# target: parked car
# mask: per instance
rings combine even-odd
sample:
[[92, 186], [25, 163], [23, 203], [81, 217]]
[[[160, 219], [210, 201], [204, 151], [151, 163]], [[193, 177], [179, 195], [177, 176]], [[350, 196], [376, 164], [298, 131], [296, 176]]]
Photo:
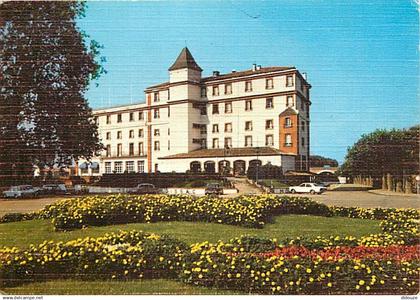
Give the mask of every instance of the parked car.
[[134, 194], [157, 194], [159, 193], [159, 189], [157, 188], [152, 184], [146, 183], [141, 183], [143, 184], [138, 184], [137, 187], [129, 191], [129, 193]]
[[223, 193], [223, 187], [218, 183], [208, 183], [205, 188], [205, 195], [222, 195]]
[[314, 183], [303, 183], [297, 186], [293, 186], [289, 187], [289, 192], [294, 193], [307, 193], [316, 194], [314, 193], [320, 194], [327, 190], [325, 186]]
[[67, 189], [64, 184], [45, 184], [47, 185], [43, 185], [42, 190], [44, 194], [62, 195], [67, 193]]
[[31, 185], [20, 185], [18, 186], [12, 186], [8, 189], [10, 190], [3, 191], [3, 196], [6, 198], [29, 198], [38, 196], [41, 192], [41, 188], [34, 187]]

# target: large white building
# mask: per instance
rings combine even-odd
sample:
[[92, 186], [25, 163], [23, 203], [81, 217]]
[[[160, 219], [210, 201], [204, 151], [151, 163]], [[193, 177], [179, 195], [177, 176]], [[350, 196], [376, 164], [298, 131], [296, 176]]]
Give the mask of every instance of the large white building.
[[98, 124], [100, 138], [105, 148], [99, 157], [93, 158], [90, 163], [79, 161], [79, 175], [99, 175], [105, 173], [144, 172], [176, 172], [195, 171], [218, 172], [229, 170], [235, 174], [243, 174], [252, 163], [264, 164], [269, 163], [283, 167], [283, 171], [292, 170], [307, 170], [310, 142], [310, 110], [309, 90], [311, 86], [295, 67], [263, 67], [255, 65], [249, 70], [222, 74], [215, 72], [210, 77], [202, 77], [202, 70], [196, 62], [188, 49], [184, 48], [169, 70], [169, 81], [149, 87], [145, 90], [145, 103], [98, 109], [93, 112]]

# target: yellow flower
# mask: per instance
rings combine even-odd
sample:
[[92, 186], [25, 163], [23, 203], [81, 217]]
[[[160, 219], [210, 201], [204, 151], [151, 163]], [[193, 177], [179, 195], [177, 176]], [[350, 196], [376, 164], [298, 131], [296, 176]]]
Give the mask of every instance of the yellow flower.
[[332, 287], [332, 283], [330, 281], [327, 285], [328, 287]]
[[314, 280], [313, 276], [312, 278], [311, 276], [309, 279], [310, 282], [313, 282]]
[[365, 283], [365, 281], [364, 280], [360, 280], [359, 283], [359, 285], [364, 285]]
[[311, 273], [313, 271], [309, 268], [307, 268], [306, 271], [307, 273]]

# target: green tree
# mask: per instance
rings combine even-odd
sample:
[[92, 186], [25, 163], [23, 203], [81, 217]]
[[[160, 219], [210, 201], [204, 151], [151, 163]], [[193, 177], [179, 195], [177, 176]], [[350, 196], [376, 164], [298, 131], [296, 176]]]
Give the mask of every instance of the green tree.
[[[22, 1], [20, 2], [3, 2], [0, 6], [1, 21], [0, 32], [2, 67], [0, 108], [0, 148], [7, 150], [4, 155], [0, 155], [0, 166], [9, 170], [21, 159], [13, 156], [13, 151], [20, 151], [25, 160], [41, 167], [48, 166], [61, 166], [70, 164], [81, 157], [89, 158], [103, 148], [99, 141], [96, 124], [84, 95], [91, 81], [99, 77], [105, 71], [101, 65], [104, 59], [99, 56], [100, 45], [78, 29], [76, 19], [84, 16], [85, 2], [56, 1]], [[13, 146], [9, 141], [10, 139], [18, 141]]]
[[310, 167], [323, 167], [326, 165], [328, 165], [332, 167], [337, 167], [338, 165], [338, 164], [337, 160], [325, 157], [318, 155], [311, 155], [310, 158]]
[[371, 133], [363, 135], [353, 146], [349, 148], [340, 172], [345, 175], [355, 176], [359, 175], [364, 176], [371, 176], [380, 177], [386, 174], [398, 175], [417, 174], [419, 167], [419, 125], [406, 129], [393, 129], [391, 130], [379, 129]]

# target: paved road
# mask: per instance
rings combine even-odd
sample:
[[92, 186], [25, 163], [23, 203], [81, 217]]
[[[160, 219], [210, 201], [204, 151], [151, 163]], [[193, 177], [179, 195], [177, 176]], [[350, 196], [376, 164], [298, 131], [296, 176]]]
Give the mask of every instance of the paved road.
[[420, 209], [420, 196], [389, 195], [382, 195], [364, 191], [328, 191], [320, 195], [305, 195], [317, 201], [330, 205], [343, 206], [347, 207], [354, 206], [369, 208], [373, 207], [394, 208], [413, 208]]
[[[328, 191], [321, 195], [313, 195], [305, 194], [301, 196], [307, 196], [315, 200], [329, 205], [344, 206], [356, 206], [368, 208], [373, 207], [382, 207], [386, 208], [390, 207], [403, 208], [413, 208], [420, 209], [420, 196], [387, 195], [381, 195], [363, 191], [348, 191], [336, 192]], [[0, 216], [12, 212], [30, 212], [38, 210], [42, 208], [46, 205], [54, 202], [63, 197], [54, 197], [52, 198], [26, 199], [22, 200], [10, 200], [0, 199]], [[257, 194], [261, 193], [257, 188], [242, 181], [235, 183], [240, 191], [240, 194], [248, 194], [252, 193]]]
[[47, 205], [52, 203], [63, 198], [61, 197], [51, 197], [49, 198], [24, 199], [11, 200], [5, 199], [0, 199], [0, 216], [5, 215], [3, 214], [14, 212], [32, 212], [41, 209]]

